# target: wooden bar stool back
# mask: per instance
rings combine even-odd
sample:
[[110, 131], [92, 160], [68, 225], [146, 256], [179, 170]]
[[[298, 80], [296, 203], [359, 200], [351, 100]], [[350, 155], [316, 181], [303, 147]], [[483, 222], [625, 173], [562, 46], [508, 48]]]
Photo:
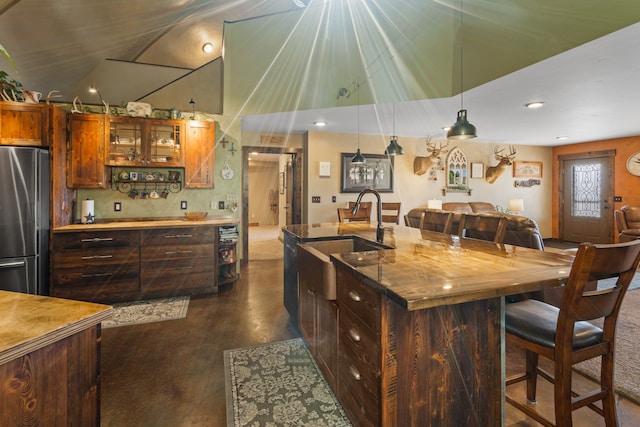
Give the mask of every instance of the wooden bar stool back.
[[[527, 382], [526, 397], [529, 402], [536, 402], [537, 374], [554, 384], [554, 404], [556, 425], [560, 427], [572, 427], [572, 411], [586, 406], [603, 416], [607, 427], [617, 426], [614, 385], [614, 366], [616, 322], [622, 301], [640, 261], [640, 241], [613, 244], [599, 244], [582, 243], [579, 247], [566, 285], [562, 293], [560, 308], [533, 299], [507, 304], [505, 310], [505, 326], [507, 343], [526, 349], [526, 373], [506, 379], [507, 387], [522, 380]], [[599, 389], [579, 395], [571, 390], [572, 365], [600, 356], [601, 372]], [[555, 426], [551, 421], [536, 411], [534, 406], [513, 398], [507, 393], [506, 398], [507, 402], [545, 426]], [[615, 285], [602, 290], [585, 291], [585, 286], [591, 282], [609, 278], [617, 278]], [[539, 368], [538, 363], [539, 354], [554, 362], [554, 375]], [[598, 327], [589, 321], [603, 319], [603, 328]], [[593, 404], [602, 400], [602, 408]]]
[[356, 215], [352, 214], [351, 209], [347, 208], [337, 208], [338, 218], [340, 223], [349, 222], [370, 222], [371, 210], [370, 208], [361, 207]]
[[420, 230], [426, 230], [450, 234], [453, 221], [453, 212], [450, 212], [438, 210], [431, 210], [427, 209], [422, 212], [419, 227]]
[[400, 214], [401, 202], [382, 202], [382, 216], [381, 220], [382, 222], [399, 224]]
[[507, 224], [507, 218], [498, 216], [475, 214], [462, 214], [460, 220], [458, 232], [460, 238], [473, 238], [483, 240], [492, 241], [496, 243], [503, 243], [506, 232]]

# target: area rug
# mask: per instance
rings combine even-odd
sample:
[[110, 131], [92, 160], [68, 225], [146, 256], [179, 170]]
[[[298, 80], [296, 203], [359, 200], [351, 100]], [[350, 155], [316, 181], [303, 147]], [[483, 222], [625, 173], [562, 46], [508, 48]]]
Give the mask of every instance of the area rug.
[[303, 340], [298, 338], [290, 340], [246, 348], [224, 351], [227, 403], [227, 426], [232, 427], [250, 426], [255, 427], [295, 426], [328, 427], [352, 426], [338, 401], [316, 366]]
[[186, 316], [190, 299], [189, 296], [176, 297], [121, 303], [113, 304], [114, 310], [114, 314], [112, 318], [102, 323], [102, 328], [110, 328], [115, 327], [180, 319]]
[[[640, 405], [640, 353], [637, 346], [640, 341], [640, 316], [637, 311], [640, 304], [640, 289], [626, 292], [618, 318], [616, 334], [615, 373], [615, 388], [617, 392]], [[600, 368], [598, 358], [576, 364], [573, 369], [599, 382]], [[602, 321], [595, 321], [592, 323], [602, 326]], [[634, 281], [638, 279], [639, 274], [635, 275]]]

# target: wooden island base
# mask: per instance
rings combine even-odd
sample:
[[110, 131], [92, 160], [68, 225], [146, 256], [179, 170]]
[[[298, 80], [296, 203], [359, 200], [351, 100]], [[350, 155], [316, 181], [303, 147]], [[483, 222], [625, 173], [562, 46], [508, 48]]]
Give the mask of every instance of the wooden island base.
[[0, 321], [0, 426], [98, 426], [100, 418], [99, 382], [100, 362], [101, 322], [111, 316], [112, 308], [103, 305], [9, 292], [0, 291], [0, 312], [4, 313]]

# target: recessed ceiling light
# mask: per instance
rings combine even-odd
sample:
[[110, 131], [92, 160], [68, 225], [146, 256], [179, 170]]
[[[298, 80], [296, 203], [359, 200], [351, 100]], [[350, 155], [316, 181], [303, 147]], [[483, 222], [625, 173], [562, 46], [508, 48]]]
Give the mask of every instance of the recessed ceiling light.
[[317, 121], [313, 123], [315, 126], [319, 127], [323, 127], [327, 125], [327, 122], [325, 121]]
[[208, 53], [206, 54], [213, 52], [214, 48], [213, 44], [209, 42], [203, 44], [202, 48], [203, 52]]
[[532, 102], [525, 104], [526, 109], [527, 108], [534, 109], [541, 108], [544, 104], [544, 102], [540, 101], [535, 101], [537, 102]]
[[568, 138], [568, 136], [559, 136], [555, 138], [560, 141], [561, 140], [567, 140]]

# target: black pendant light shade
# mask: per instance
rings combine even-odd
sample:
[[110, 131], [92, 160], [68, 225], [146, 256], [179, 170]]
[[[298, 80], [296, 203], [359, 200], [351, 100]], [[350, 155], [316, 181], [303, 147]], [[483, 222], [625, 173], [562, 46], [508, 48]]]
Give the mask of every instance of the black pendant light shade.
[[398, 144], [397, 140], [397, 136], [392, 136], [390, 142], [390, 144], [386, 147], [385, 154], [385, 155], [389, 155], [393, 156], [398, 155], [403, 155], [404, 151], [402, 147]]
[[456, 123], [450, 128], [447, 134], [447, 138], [456, 140], [476, 138], [476, 127], [472, 124], [468, 122], [467, 117], [467, 110], [462, 110], [458, 111]]
[[365, 163], [366, 161], [365, 157], [361, 154], [360, 148], [358, 148], [356, 153], [351, 160], [352, 163], [359, 164]]

